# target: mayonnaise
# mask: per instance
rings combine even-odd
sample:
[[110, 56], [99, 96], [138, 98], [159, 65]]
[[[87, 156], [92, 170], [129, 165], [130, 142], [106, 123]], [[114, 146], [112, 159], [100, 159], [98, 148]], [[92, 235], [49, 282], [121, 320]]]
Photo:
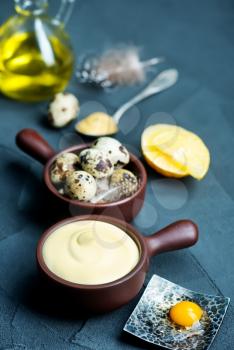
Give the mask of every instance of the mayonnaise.
[[44, 243], [42, 252], [45, 263], [49, 269], [56, 275], [68, 281], [80, 284], [93, 285], [106, 283], [114, 281], [126, 275], [137, 265], [140, 256], [138, 246], [130, 236], [121, 229], [111, 224], [100, 221], [86, 220], [66, 224], [51, 233]]

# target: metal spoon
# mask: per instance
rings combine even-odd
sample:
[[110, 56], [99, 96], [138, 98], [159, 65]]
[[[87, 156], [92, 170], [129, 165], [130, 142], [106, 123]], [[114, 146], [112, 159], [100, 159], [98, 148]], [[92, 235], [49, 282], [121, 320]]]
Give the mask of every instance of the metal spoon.
[[[101, 116], [99, 115], [100, 120], [98, 120], [100, 130], [95, 132], [95, 122], [97, 126], [97, 120], [98, 116], [94, 117], [93, 131], [92, 128], [92, 119], [90, 119], [92, 115], [84, 119], [76, 125], [76, 130], [80, 133], [90, 136], [94, 136], [94, 137], [110, 135], [116, 133], [118, 130], [118, 125], [121, 118], [126, 111], [141, 101], [155, 94], [163, 91], [174, 85], [178, 79], [178, 71], [175, 69], [167, 69], [158, 74], [146, 88], [134, 97], [124, 104], [116, 111], [112, 117], [109, 116], [103, 113], [101, 113], [103, 116], [103, 122]], [[90, 130], [84, 132], [84, 124], [86, 121], [86, 119], [89, 124]]]

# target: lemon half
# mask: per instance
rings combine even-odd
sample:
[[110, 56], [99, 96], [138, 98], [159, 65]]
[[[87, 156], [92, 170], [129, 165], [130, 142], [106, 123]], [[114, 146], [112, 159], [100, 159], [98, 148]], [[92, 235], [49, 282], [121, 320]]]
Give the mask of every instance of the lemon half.
[[178, 178], [190, 175], [199, 180], [205, 176], [208, 170], [210, 162], [210, 157], [209, 150], [201, 139], [195, 134], [181, 127], [168, 124], [158, 124], [147, 127], [143, 132], [141, 140], [141, 145], [143, 154], [148, 164], [154, 169], [165, 176]]

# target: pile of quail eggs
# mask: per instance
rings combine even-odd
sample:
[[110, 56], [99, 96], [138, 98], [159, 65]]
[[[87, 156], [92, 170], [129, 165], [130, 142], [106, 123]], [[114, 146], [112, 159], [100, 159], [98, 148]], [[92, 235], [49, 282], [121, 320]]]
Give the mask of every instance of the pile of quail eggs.
[[59, 192], [61, 194], [75, 200], [86, 201], [96, 203], [104, 203], [119, 200], [130, 196], [138, 190], [138, 180], [135, 174], [124, 168], [129, 162], [130, 158], [128, 150], [116, 139], [109, 137], [101, 137], [94, 142], [91, 147], [83, 150], [79, 154], [71, 153], [64, 153], [56, 158], [51, 168], [50, 175], [52, 182]]

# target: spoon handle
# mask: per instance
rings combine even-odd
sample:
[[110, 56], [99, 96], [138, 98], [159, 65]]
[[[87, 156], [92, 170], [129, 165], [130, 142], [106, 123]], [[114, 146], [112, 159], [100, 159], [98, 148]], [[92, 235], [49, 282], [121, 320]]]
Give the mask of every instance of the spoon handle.
[[168, 69], [163, 71], [158, 75], [153, 80], [146, 88], [134, 97], [124, 104], [117, 110], [113, 116], [114, 121], [118, 124], [120, 119], [125, 112], [132, 107], [141, 101], [155, 94], [167, 89], [175, 84], [178, 79], [178, 71], [175, 69]]

